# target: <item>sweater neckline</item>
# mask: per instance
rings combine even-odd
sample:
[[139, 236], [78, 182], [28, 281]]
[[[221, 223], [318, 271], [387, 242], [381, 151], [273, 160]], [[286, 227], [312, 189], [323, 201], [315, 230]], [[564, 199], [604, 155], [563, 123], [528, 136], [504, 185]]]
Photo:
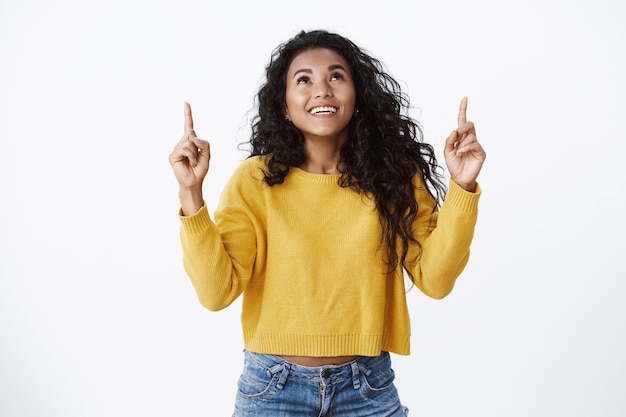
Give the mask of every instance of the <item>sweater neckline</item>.
[[313, 173], [306, 171], [301, 168], [297, 167], [291, 167], [288, 175], [293, 175], [295, 179], [311, 183], [324, 184], [332, 184], [336, 185], [338, 181], [342, 174], [325, 174]]

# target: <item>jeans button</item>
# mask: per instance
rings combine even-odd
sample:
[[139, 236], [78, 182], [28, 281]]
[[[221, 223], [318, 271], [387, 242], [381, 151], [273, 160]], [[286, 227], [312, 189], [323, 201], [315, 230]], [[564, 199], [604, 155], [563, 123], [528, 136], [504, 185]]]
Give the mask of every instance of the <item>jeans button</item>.
[[322, 377], [326, 379], [329, 378], [330, 374], [330, 371], [327, 369], [325, 369], [322, 373]]

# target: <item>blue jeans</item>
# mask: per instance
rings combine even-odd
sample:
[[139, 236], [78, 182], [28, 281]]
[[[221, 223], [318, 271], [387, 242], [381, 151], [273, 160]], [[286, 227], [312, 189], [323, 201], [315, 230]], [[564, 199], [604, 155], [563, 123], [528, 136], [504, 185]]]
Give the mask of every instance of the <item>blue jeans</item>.
[[318, 367], [307, 367], [291, 363], [277, 356], [260, 354], [245, 351], [244, 371], [239, 379], [235, 408], [234, 417], [295, 417], [299, 416], [314, 417], [400, 417], [408, 416], [408, 409], [401, 405], [395, 385], [389, 352], [384, 352], [378, 357], [362, 357], [344, 365], [329, 365]]

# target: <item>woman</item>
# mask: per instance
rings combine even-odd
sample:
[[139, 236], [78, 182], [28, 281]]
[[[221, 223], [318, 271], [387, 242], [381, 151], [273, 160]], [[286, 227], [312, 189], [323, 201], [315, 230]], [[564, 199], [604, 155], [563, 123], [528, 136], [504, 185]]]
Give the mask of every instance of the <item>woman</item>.
[[169, 158], [179, 184], [181, 231], [185, 268], [203, 305], [211, 310], [223, 309], [243, 293], [242, 322], [246, 358], [236, 399], [235, 416], [402, 416], [409, 412], [399, 401], [388, 352], [410, 354], [410, 330], [404, 274], [427, 295], [440, 299], [449, 293], [468, 260], [480, 193], [476, 180], [486, 155], [477, 140], [473, 123], [466, 121], [467, 98], [461, 101], [457, 127], [446, 140], [444, 153], [451, 183], [440, 209], [438, 204], [446, 193], [432, 147], [422, 141], [421, 127], [406, 114], [408, 99], [378, 61], [345, 38], [325, 31], [302, 32], [275, 50], [266, 69], [266, 80], [258, 94], [258, 114], [252, 124], [251, 155], [236, 170], [226, 186], [212, 221], [203, 202], [202, 182], [209, 169], [210, 143], [195, 137], [190, 106], [185, 102], [185, 133]]

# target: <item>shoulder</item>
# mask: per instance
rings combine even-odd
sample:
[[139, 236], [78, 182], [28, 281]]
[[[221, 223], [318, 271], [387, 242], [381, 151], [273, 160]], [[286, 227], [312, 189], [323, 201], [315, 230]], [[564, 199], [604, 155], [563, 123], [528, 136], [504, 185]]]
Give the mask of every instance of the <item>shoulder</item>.
[[264, 178], [264, 174], [267, 170], [266, 156], [251, 156], [240, 163], [234, 170], [229, 183], [253, 183], [262, 182]]
[[414, 191], [417, 198], [421, 199], [425, 198], [430, 200], [431, 199], [435, 200], [433, 195], [432, 191], [427, 184], [421, 171], [417, 170], [419, 171], [414, 175], [412, 183], [413, 183]]
[[240, 210], [245, 207], [258, 205], [262, 200], [263, 191], [267, 186], [264, 181], [264, 170], [267, 168], [263, 157], [254, 156], [243, 160], [234, 170], [221, 192], [221, 197], [216, 214], [222, 210]]

